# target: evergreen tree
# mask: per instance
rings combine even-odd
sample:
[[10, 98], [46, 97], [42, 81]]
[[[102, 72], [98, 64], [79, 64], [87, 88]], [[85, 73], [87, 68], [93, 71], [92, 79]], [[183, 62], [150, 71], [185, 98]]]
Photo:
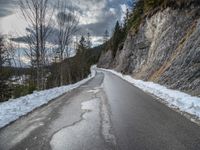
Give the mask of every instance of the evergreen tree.
[[80, 75], [82, 79], [84, 78], [86, 73], [87, 67], [86, 51], [88, 46], [87, 43], [88, 45], [87, 41], [86, 41], [84, 36], [82, 36], [79, 42], [77, 52], [77, 62], [79, 63], [79, 67], [81, 68], [79, 68], [81, 75]]
[[78, 45], [78, 52], [82, 52], [86, 49], [87, 45], [87, 41], [86, 41], [84, 36], [81, 36], [81, 38]]
[[126, 14], [124, 18], [124, 22], [123, 29], [124, 27], [124, 32], [127, 32], [127, 28], [130, 16], [130, 13], [128, 7], [126, 10]]
[[103, 43], [106, 43], [107, 42], [109, 38], [109, 33], [107, 29], [104, 33], [103, 38]]
[[92, 44], [91, 40], [91, 36], [89, 32], [87, 34], [87, 41], [86, 42], [88, 50], [90, 47], [91, 49]]
[[121, 29], [121, 28], [118, 21], [117, 21], [115, 26], [112, 39], [111, 46], [112, 54], [114, 58], [115, 56], [119, 45], [122, 41], [123, 39], [122, 35], [123, 36]]

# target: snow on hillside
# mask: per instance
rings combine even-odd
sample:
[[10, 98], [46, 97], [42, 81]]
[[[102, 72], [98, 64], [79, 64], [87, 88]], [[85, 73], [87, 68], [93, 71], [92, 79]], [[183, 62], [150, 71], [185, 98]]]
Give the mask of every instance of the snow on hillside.
[[74, 84], [60, 87], [58, 87], [47, 90], [35, 92], [32, 94], [22, 97], [15, 99], [10, 100], [6, 102], [0, 103], [0, 128], [4, 127], [5, 126], [11, 122], [16, 120], [21, 116], [25, 115], [30, 112], [39, 107], [62, 95], [63, 94], [72, 90], [76, 88], [85, 83], [95, 76], [95, 72], [92, 68], [91, 70], [91, 75], [87, 78], [81, 81]]
[[129, 82], [135, 86], [143, 90], [144, 91], [154, 95], [162, 99], [169, 107], [178, 109], [182, 112], [185, 112], [195, 116], [196, 117], [200, 119], [200, 98], [198, 97], [191, 96], [185, 93], [175, 90], [169, 89], [161, 85], [151, 82], [147, 82], [140, 80], [136, 80], [131, 77], [132, 76], [127, 75], [123, 75], [120, 73], [113, 70], [103, 69], [102, 70], [108, 71], [112, 73]]

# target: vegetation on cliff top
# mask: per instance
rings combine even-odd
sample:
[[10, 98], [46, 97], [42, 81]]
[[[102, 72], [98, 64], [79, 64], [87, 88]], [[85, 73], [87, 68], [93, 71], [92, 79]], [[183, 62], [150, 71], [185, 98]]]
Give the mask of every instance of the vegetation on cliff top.
[[128, 19], [128, 23], [127, 28], [129, 31], [131, 28], [132, 32], [137, 32], [140, 24], [141, 24], [142, 20], [148, 16], [148, 17], [152, 15], [157, 12], [157, 11], [162, 10], [168, 7], [170, 7], [174, 9], [182, 9], [189, 8], [191, 5], [198, 6], [200, 5], [200, 1], [198, 0], [140, 0], [133, 2], [133, 8]]
[[111, 50], [113, 58], [115, 57], [118, 49], [122, 49], [123, 48], [123, 44], [128, 34], [129, 33], [136, 34], [138, 31], [139, 27], [143, 20], [147, 17], [149, 17], [156, 13], [157, 11], [165, 9], [169, 7], [173, 9], [184, 9], [188, 8], [193, 5], [194, 6], [198, 6], [200, 5], [200, 1], [198, 0], [137, 0], [133, 0], [132, 6], [132, 10], [130, 12], [128, 9], [124, 19], [124, 23], [121, 24], [121, 26], [117, 20], [117, 22], [114, 29], [113, 34], [111, 38], [108, 42], [105, 43], [106, 47], [105, 46], [105, 51]]

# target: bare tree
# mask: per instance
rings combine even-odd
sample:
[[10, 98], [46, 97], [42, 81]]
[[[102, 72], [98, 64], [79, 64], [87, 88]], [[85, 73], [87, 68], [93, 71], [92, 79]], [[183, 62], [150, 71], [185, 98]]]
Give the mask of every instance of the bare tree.
[[[70, 56], [71, 49], [70, 44], [73, 43], [74, 38], [75, 34], [78, 30], [78, 27], [79, 21], [75, 11], [72, 7], [68, 6], [65, 1], [59, 1], [58, 4], [57, 24], [58, 30], [57, 43], [59, 47], [58, 46], [58, 51], [60, 62], [60, 85], [63, 85], [63, 65], [62, 61], [66, 58], [69, 58]], [[67, 59], [68, 77], [69, 82], [71, 82], [70, 63]]]
[[10, 90], [10, 88], [7, 82], [8, 80], [10, 75], [9, 75], [8, 71], [4, 69], [5, 65], [8, 65], [10, 61], [9, 56], [9, 54], [6, 48], [4, 38], [0, 33], [0, 102], [8, 99], [8, 97], [9, 99], [11, 95]]
[[12, 41], [9, 39], [9, 40], [5, 42], [5, 47], [7, 54], [7, 59], [9, 60], [8, 64], [9, 63], [8, 65], [11, 67], [18, 67], [18, 64], [17, 64], [15, 55], [16, 51], [15, 47]]
[[8, 57], [6, 56], [8, 56], [5, 46], [5, 42], [3, 37], [0, 33], [0, 67], [2, 70], [3, 66], [3, 64], [4, 66], [7, 61], [8, 63]]
[[44, 69], [46, 64], [45, 59], [46, 61], [47, 47], [46, 49], [47, 40], [52, 30], [52, 17], [54, 13], [54, 8], [50, 7], [50, 3], [49, 0], [19, 0], [19, 6], [24, 18], [28, 24], [28, 28], [26, 30], [27, 35], [25, 39], [29, 46], [29, 50], [25, 52], [29, 58], [30, 58], [32, 66], [37, 69], [37, 89], [40, 90], [45, 88], [45, 86]]
[[18, 60], [19, 65], [18, 63], [19, 67], [20, 68], [24, 67], [22, 65], [21, 54], [20, 50], [19, 52], [20, 47], [19, 43], [18, 42], [17, 47], [18, 50], [16, 56]]

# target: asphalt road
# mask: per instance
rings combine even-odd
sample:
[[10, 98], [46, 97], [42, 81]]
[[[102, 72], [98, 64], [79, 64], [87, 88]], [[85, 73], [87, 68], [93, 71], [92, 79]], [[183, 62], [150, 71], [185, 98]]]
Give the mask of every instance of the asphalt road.
[[158, 101], [157, 99], [145, 93], [127, 82], [108, 72], [98, 72], [94, 79], [93, 79], [76, 89], [60, 97], [48, 104], [19, 119], [13, 123], [0, 130], [0, 150], [70, 150], [200, 150], [200, 127]]

